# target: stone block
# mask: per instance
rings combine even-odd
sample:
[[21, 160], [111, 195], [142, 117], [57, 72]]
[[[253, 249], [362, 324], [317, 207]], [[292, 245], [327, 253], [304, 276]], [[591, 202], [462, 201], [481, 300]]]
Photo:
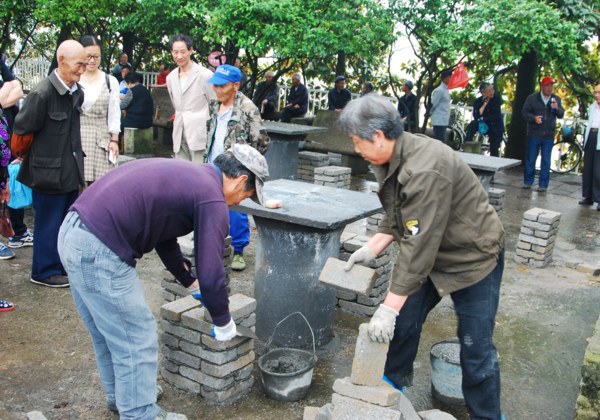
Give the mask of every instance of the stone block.
[[204, 361], [202, 363], [202, 372], [212, 376], [220, 378], [224, 377], [237, 370], [241, 369], [247, 365], [254, 362], [255, 357], [255, 353], [252, 351], [231, 362], [221, 365], [216, 365], [208, 363]]
[[489, 188], [488, 192], [488, 196], [491, 198], [498, 198], [505, 197], [506, 193], [506, 191], [501, 189], [491, 188]]
[[208, 311], [204, 308], [197, 308], [182, 314], [182, 324], [187, 327], [200, 332], [210, 335], [212, 331], [212, 324], [205, 321], [204, 313]]
[[163, 299], [167, 302], [171, 302], [175, 300], [175, 294], [165, 290], [163, 290], [162, 293]]
[[524, 241], [519, 241], [517, 244], [517, 248], [526, 250], [530, 250], [532, 249], [532, 245], [530, 243], [522, 242]]
[[254, 369], [254, 368], [253, 364], [249, 364], [249, 365], [242, 369], [234, 373], [236, 374], [234, 375], [237, 380], [243, 380], [250, 376]]
[[505, 199], [506, 198], [502, 197], [500, 198], [491, 198], [489, 199], [489, 203], [492, 205], [498, 205], [504, 203]]
[[402, 393], [392, 387], [376, 386], [362, 386], [353, 384], [348, 376], [342, 379], [338, 379], [334, 382], [333, 389], [338, 394], [370, 403], [385, 407], [389, 407], [400, 403]]
[[600, 268], [594, 266], [589, 264], [579, 264], [576, 269], [578, 271], [596, 276], [600, 275]]
[[521, 233], [524, 233], [522, 234], [533, 236], [535, 232], [534, 230], [524, 226], [522, 227], [521, 228]]
[[161, 320], [161, 326], [164, 332], [166, 332], [175, 336], [196, 344], [200, 343], [201, 335], [196, 331], [190, 330], [181, 326], [173, 324], [166, 320]]
[[316, 420], [317, 413], [319, 409], [318, 407], [305, 407], [304, 409], [303, 416], [303, 420]]
[[227, 236], [225, 239], [225, 246], [227, 247], [231, 245], [232, 243], [232, 238], [231, 236]]
[[330, 155], [321, 153], [306, 151], [298, 152], [299, 158], [307, 160], [320, 161], [322, 161], [329, 160], [329, 156]]
[[180, 341], [180, 348], [185, 352], [217, 365], [221, 365], [231, 361], [237, 357], [238, 353], [237, 349], [234, 349], [226, 351], [209, 351], [205, 349], [200, 345], [195, 345], [188, 343], [184, 341]]
[[568, 268], [576, 269], [579, 264], [581, 264], [581, 262], [567, 262], [566, 265], [567, 269]]
[[185, 296], [185, 297], [190, 296], [189, 291], [184, 287], [181, 284], [173, 282], [170, 282], [165, 279], [163, 279], [161, 283], [161, 286], [166, 290], [176, 295]]
[[201, 390], [201, 385], [198, 383], [184, 377], [178, 374], [172, 373], [163, 368], [161, 370], [161, 374], [164, 380], [174, 386], [178, 388], [192, 393], [196, 395], [200, 394]]
[[529, 265], [534, 268], [544, 268], [548, 266], [552, 260], [552, 257], [550, 257], [544, 260], [538, 260], [530, 259], [529, 261]]
[[357, 299], [357, 303], [367, 306], [377, 306], [384, 301], [386, 296], [384, 295], [380, 295], [376, 297], [367, 297], [361, 296], [359, 295]]
[[546, 239], [557, 234], [558, 229], [554, 229], [550, 231], [542, 231], [536, 230], [534, 234], [534, 236], [539, 238]]
[[243, 355], [250, 351], [254, 349], [254, 344], [255, 344], [253, 339], [250, 339], [241, 345], [236, 349], [238, 354], [239, 355]]
[[519, 236], [519, 240], [525, 242], [530, 243], [533, 245], [537, 245], [542, 247], [546, 247], [555, 241], [556, 237], [557, 236], [553, 236], [547, 239], [537, 238], [531, 236], [520, 234]]
[[391, 272], [389, 272], [380, 276], [379, 276], [375, 283], [375, 287], [378, 287], [391, 279]]
[[166, 357], [163, 357], [162, 364], [161, 362], [162, 367], [173, 373], [179, 373], [179, 370], [180, 366], [172, 361], [167, 359]]
[[33, 412], [29, 412], [26, 414], [28, 420], [47, 420], [43, 413], [39, 411], [31, 411]]
[[178, 363], [197, 369], [199, 369], [201, 365], [201, 359], [185, 352], [181, 351], [169, 351], [166, 355], [163, 348], [163, 355], [169, 359]]
[[315, 181], [330, 182], [336, 182], [337, 180], [337, 178], [331, 176], [319, 175], [316, 174], [317, 173], [315, 169], [315, 173], [314, 179]]
[[383, 375], [389, 343], [381, 343], [372, 341], [368, 334], [368, 323], [360, 325], [352, 368], [351, 380], [354, 385], [376, 386], [380, 384]]
[[363, 247], [365, 244], [365, 242], [359, 240], [355, 238], [344, 242], [344, 249], [347, 251], [352, 253]]
[[548, 210], [543, 210], [543, 212], [539, 214], [537, 221], [541, 223], [548, 224], [553, 224], [559, 221], [561, 217], [561, 213]]
[[237, 336], [230, 340], [226, 341], [219, 341], [210, 335], [202, 334], [202, 344], [212, 350], [217, 351], [226, 351], [233, 348], [237, 347], [246, 341], [251, 339], [241, 336]]
[[388, 408], [382, 407], [362, 401], [350, 398], [334, 393], [332, 397], [332, 402], [334, 407], [333, 414], [333, 420], [360, 419], [394, 420], [402, 420], [402, 415], [399, 411]]
[[537, 222], [527, 220], [523, 220], [522, 225], [531, 229], [541, 231], [548, 231], [552, 230], [552, 225], [548, 224], [544, 224]]
[[203, 386], [201, 391], [201, 395], [209, 405], [229, 405], [242, 398], [248, 393], [249, 393], [254, 382], [254, 377], [251, 376], [244, 381], [236, 382], [228, 389], [222, 391], [216, 390]]
[[[417, 413], [409, 399], [403, 394], [401, 396], [400, 403], [394, 406], [390, 407], [391, 408], [401, 412], [403, 420], [421, 420], [421, 417]], [[390, 385], [386, 383], [387, 386], [391, 386]]]
[[524, 258], [528, 258], [532, 260], [538, 260], [542, 261], [547, 259], [552, 255], [552, 251], [545, 254], [539, 254], [531, 251], [527, 251], [522, 249], [516, 249], [516, 254]]
[[254, 313], [244, 319], [238, 324], [246, 327], [251, 327], [255, 325], [256, 323], [256, 314]]
[[217, 390], [221, 390], [226, 388], [230, 386], [234, 381], [234, 377], [232, 376], [225, 378], [215, 378], [205, 374], [202, 371], [184, 366], [180, 368], [181, 375], [192, 380], [201, 384]]
[[388, 290], [389, 286], [389, 282], [386, 282], [384, 283], [378, 287], [375, 287], [372, 291], [370, 295], [370, 297], [374, 297], [378, 296], [382, 294], [386, 294]]
[[343, 309], [356, 314], [367, 316], [373, 316], [378, 307], [372, 307], [363, 305], [353, 302], [343, 300], [339, 300], [339, 306]]
[[[346, 263], [330, 256], [319, 276], [319, 281], [323, 284], [327, 286], [333, 287], [341, 291], [359, 295], [368, 296], [374, 286], [378, 276], [375, 270], [356, 264], [355, 264], [350, 271], [345, 271], [344, 266]], [[350, 240], [345, 243], [354, 241]]]
[[[229, 297], [229, 309], [232, 319], [236, 321], [250, 314], [255, 311], [257, 303], [255, 299], [246, 296], [242, 294], [236, 294]], [[207, 309], [204, 314], [206, 320], [212, 324], [213, 321]]]
[[449, 414], [436, 409], [432, 410], [422, 411], [417, 414], [424, 420], [455, 420], [457, 419], [453, 416]]
[[377, 257], [370, 262], [369, 267], [374, 268], [378, 268], [390, 262], [391, 262], [391, 256], [388, 254], [383, 255], [383, 254]]
[[518, 255], [515, 255], [515, 262], [517, 263], [524, 264], [528, 264], [529, 262], [529, 258], [525, 258]]
[[160, 336], [160, 341], [161, 343], [173, 348], [178, 348], [179, 346], [179, 342], [178, 338], [170, 334], [163, 332]]
[[345, 292], [341, 290], [337, 290], [336, 293], [336, 297], [340, 299], [351, 301], [355, 301], [357, 299], [357, 295], [352, 293]]
[[529, 210], [524, 213], [524, 219], [526, 220], [533, 221], [537, 221], [540, 213], [543, 212], [543, 209], [538, 208], [534, 208]]
[[358, 235], [356, 233], [344, 231], [341, 235], [340, 242], [340, 246], [343, 250], [343, 244], [347, 241], [352, 239]]
[[124, 132], [124, 154], [147, 155], [153, 155], [153, 128], [141, 129], [125, 127]]
[[179, 322], [182, 314], [192, 309], [202, 306], [201, 302], [195, 299], [191, 295], [186, 297], [164, 305], [161, 308], [160, 315], [167, 320]]

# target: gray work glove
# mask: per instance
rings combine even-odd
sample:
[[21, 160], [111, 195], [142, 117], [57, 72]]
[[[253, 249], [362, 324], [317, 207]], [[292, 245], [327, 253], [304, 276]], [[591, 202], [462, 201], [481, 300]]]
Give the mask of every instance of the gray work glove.
[[399, 313], [393, 309], [383, 304], [381, 304], [373, 316], [368, 327], [368, 333], [372, 340], [387, 343], [393, 338], [396, 319]]
[[368, 266], [373, 259], [378, 256], [366, 246], [363, 246], [352, 254], [344, 267], [345, 271], [350, 271], [355, 263], [360, 263], [364, 265]]

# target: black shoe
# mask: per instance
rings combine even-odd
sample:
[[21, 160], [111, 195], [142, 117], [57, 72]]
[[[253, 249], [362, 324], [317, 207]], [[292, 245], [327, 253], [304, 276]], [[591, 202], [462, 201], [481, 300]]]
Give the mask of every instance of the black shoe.
[[583, 205], [593, 205], [593, 203], [592, 199], [588, 198], [586, 198], [578, 202], [578, 204]]
[[30, 281], [35, 284], [55, 288], [62, 288], [71, 286], [69, 285], [68, 277], [60, 275], [53, 275], [41, 280], [36, 280], [31, 277]]

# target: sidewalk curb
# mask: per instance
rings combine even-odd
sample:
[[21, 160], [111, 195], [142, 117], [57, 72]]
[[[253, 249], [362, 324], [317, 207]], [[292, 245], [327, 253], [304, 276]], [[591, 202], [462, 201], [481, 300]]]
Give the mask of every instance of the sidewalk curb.
[[599, 317], [585, 353], [581, 370], [582, 378], [579, 392], [576, 404], [574, 420], [594, 420], [600, 418], [600, 319]]

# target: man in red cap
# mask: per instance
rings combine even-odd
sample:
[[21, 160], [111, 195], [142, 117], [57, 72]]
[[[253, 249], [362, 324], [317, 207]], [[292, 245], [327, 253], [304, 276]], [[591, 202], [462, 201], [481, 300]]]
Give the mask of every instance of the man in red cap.
[[528, 121], [528, 137], [526, 165], [524, 175], [524, 189], [530, 189], [535, 179], [535, 165], [540, 149], [542, 158], [538, 186], [538, 192], [546, 192], [549, 184], [549, 176], [551, 153], [556, 133], [556, 122], [557, 118], [563, 118], [565, 111], [561, 103], [561, 99], [553, 93], [554, 85], [555, 81], [551, 77], [547, 76], [542, 79], [540, 92], [532, 94], [527, 98], [522, 111], [522, 116]]

